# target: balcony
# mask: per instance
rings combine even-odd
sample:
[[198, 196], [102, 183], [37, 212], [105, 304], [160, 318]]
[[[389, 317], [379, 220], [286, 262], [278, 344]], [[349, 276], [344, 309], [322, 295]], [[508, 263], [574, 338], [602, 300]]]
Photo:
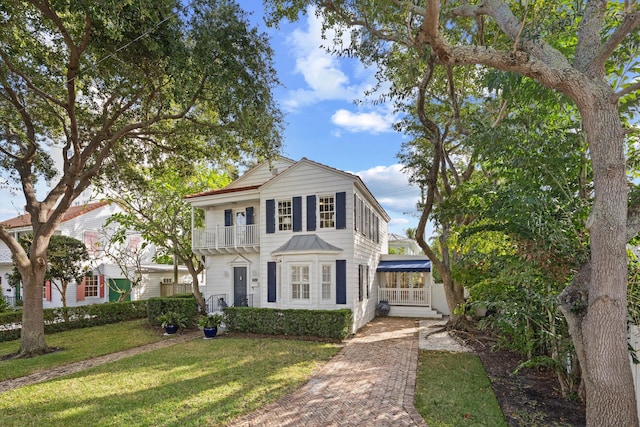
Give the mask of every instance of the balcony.
[[193, 231], [192, 246], [193, 252], [198, 255], [230, 254], [241, 253], [259, 253], [260, 241], [259, 227], [256, 223], [251, 225], [217, 226], [211, 229], [197, 229]]

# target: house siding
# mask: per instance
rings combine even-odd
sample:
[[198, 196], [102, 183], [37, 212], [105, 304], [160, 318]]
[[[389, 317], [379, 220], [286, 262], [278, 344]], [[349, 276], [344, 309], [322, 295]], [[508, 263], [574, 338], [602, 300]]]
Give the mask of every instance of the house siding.
[[[100, 234], [103, 225], [110, 216], [123, 210], [116, 204], [105, 204], [105, 205], [77, 216], [61, 223], [57, 228], [56, 233], [77, 239], [86, 244], [85, 236], [87, 232]], [[68, 285], [66, 295], [67, 306], [71, 307], [108, 302], [109, 294], [106, 283], [103, 297], [77, 297], [78, 285], [73, 282]], [[98, 265], [93, 274], [105, 274], [105, 277], [115, 279], [126, 277], [116, 265], [110, 264], [107, 258], [92, 258], [92, 265]], [[149, 278], [145, 274], [142, 281], [147, 284], [138, 291], [132, 292], [132, 299], [146, 299], [152, 296], [160, 296], [160, 279], [156, 280]], [[5, 276], [13, 270], [13, 262], [9, 259], [8, 261], [0, 260], [0, 275], [2, 275], [2, 289], [3, 295], [14, 296], [16, 291], [9, 287]], [[62, 297], [53, 284], [51, 290], [51, 300], [43, 299], [43, 308], [54, 308], [62, 306]], [[155, 252], [154, 245], [148, 245], [142, 260], [142, 264], [153, 264], [152, 258]], [[9, 251], [5, 244], [0, 241], [0, 253]], [[172, 277], [172, 273], [162, 274], [167, 277]], [[91, 257], [93, 253], [88, 246]]]
[[[249, 267], [248, 293], [254, 292], [254, 306], [275, 308], [322, 309], [351, 309], [354, 314], [353, 333], [374, 317], [377, 300], [377, 285], [375, 272], [381, 249], [386, 247], [387, 225], [388, 217], [366, 190], [359, 179], [355, 176], [304, 159], [294, 164], [287, 164], [274, 179], [272, 174], [258, 190], [259, 203], [247, 202], [254, 205], [256, 223], [259, 224], [260, 236], [259, 253], [225, 253], [218, 251], [207, 256], [207, 282], [206, 295], [227, 294], [233, 296], [233, 279], [232, 262], [244, 259]], [[379, 218], [378, 243], [354, 230], [354, 197], [355, 193], [367, 203]], [[340, 250], [324, 252], [275, 252], [295, 236], [306, 236], [312, 234]], [[220, 198], [214, 195], [190, 201], [195, 205], [206, 209], [206, 228], [224, 224], [224, 211], [230, 207], [221, 193]], [[334, 227], [322, 229], [319, 214], [320, 198], [324, 196], [332, 196], [334, 200]], [[268, 168], [264, 165], [251, 170], [248, 177], [241, 177], [230, 186], [238, 188], [258, 184], [267, 177]], [[278, 201], [291, 201], [292, 215], [292, 230], [279, 230], [278, 217]], [[369, 273], [369, 293], [360, 301], [358, 297], [358, 278], [359, 264]], [[291, 274], [293, 268], [309, 275], [308, 297], [306, 284], [292, 291]], [[337, 271], [344, 266], [344, 303], [337, 303], [338, 291]], [[325, 285], [324, 299], [322, 293], [323, 269], [331, 268], [330, 283]], [[234, 208], [241, 209], [246, 206], [239, 192]], [[331, 290], [329, 299], [325, 292], [329, 286]], [[246, 196], [255, 199], [256, 191]], [[276, 227], [268, 227], [272, 218]], [[298, 289], [303, 289], [300, 297]]]
[[245, 187], [262, 184], [273, 178], [276, 174], [281, 173], [287, 169], [295, 163], [293, 160], [281, 158], [271, 162], [271, 169], [267, 163], [261, 164], [252, 169], [228, 185], [226, 188], [234, 188]]

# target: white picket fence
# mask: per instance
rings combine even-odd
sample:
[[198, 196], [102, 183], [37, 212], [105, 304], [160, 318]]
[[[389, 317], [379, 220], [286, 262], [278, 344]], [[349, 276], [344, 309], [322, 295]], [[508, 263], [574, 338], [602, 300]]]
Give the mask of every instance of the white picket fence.
[[[630, 355], [632, 373], [633, 377], [634, 384], [636, 396], [637, 408], [638, 415], [640, 418], [640, 364], [634, 364]], [[632, 347], [635, 351], [637, 359], [640, 359], [640, 328], [636, 325], [630, 325], [629, 342]]]

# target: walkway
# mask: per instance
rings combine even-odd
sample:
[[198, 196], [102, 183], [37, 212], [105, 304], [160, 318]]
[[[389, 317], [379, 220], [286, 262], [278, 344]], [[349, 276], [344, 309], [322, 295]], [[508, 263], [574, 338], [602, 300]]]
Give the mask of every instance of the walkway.
[[375, 319], [348, 341], [342, 351], [332, 359], [302, 388], [259, 410], [233, 421], [229, 426], [359, 426], [370, 425], [393, 426], [427, 426], [413, 406], [418, 356], [418, 321], [410, 319], [385, 317]]
[[144, 352], [150, 351], [174, 345], [178, 343], [194, 339], [202, 336], [202, 331], [190, 331], [186, 332], [182, 332], [177, 336], [153, 343], [97, 357], [43, 370], [26, 376], [8, 380], [0, 381], [0, 393], [8, 391], [18, 387], [34, 384], [54, 379], [61, 376], [75, 373], [89, 368]]

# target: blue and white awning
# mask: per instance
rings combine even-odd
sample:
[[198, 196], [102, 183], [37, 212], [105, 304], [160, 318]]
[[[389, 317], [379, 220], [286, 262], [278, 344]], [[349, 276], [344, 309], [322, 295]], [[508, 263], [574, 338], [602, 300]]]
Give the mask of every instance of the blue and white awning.
[[431, 261], [427, 259], [420, 259], [418, 260], [394, 260], [380, 261], [376, 270], [378, 272], [431, 272]]

